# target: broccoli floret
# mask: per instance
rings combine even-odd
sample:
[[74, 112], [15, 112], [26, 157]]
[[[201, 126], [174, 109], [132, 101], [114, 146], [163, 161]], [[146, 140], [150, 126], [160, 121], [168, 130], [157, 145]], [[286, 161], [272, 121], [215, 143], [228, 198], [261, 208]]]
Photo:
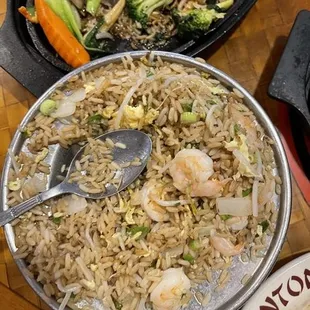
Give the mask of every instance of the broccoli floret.
[[191, 38], [195, 38], [199, 37], [204, 34], [208, 31], [212, 22], [216, 20], [224, 17], [226, 15], [223, 13], [219, 13], [212, 9], [211, 10], [207, 9], [192, 9], [187, 11], [183, 11], [173, 10], [173, 16], [176, 23], [177, 24], [178, 34], [181, 37], [186, 37], [190, 36]]
[[155, 10], [161, 7], [167, 6], [173, 2], [173, 0], [126, 0], [126, 4], [128, 12], [129, 17], [136, 21], [140, 22], [141, 25], [145, 27], [148, 21], [148, 19], [151, 13]]

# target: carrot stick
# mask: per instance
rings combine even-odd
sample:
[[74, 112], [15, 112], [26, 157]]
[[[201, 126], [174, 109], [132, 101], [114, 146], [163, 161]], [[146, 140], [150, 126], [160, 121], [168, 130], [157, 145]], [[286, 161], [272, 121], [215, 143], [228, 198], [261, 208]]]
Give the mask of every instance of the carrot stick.
[[40, 24], [48, 40], [57, 52], [65, 61], [67, 63], [73, 67], [76, 68], [90, 61], [90, 56], [84, 48], [69, 30], [65, 24], [52, 10], [44, 0], [35, 0], [35, 5], [38, 18]]

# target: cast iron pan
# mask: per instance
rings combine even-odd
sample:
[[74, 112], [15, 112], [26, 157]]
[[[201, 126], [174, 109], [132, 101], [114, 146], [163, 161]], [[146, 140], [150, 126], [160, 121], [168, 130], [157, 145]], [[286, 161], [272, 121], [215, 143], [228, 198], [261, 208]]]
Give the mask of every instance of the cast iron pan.
[[[36, 96], [40, 96], [44, 91], [58, 80], [62, 76], [71, 69], [63, 60], [59, 58], [53, 49], [49, 44], [42, 30], [39, 25], [34, 25], [25, 21], [24, 17], [18, 13], [17, 8], [23, 5], [26, 5], [26, 1], [31, 4], [34, 0], [11, 0], [7, 0], [7, 14], [5, 22], [0, 31], [0, 65], [27, 88]], [[192, 56], [208, 47], [231, 29], [250, 9], [255, 4], [256, 0], [236, 0], [234, 6], [229, 10], [224, 19], [220, 20], [212, 25], [211, 29], [207, 34], [195, 41], [191, 40], [187, 42], [182, 41], [175, 37], [170, 40], [166, 45], [160, 48], [162, 50], [167, 50]], [[116, 45], [115, 52], [130, 50], [128, 42], [122, 41]]]
[[[60, 58], [56, 57], [55, 58], [56, 54], [54, 50], [49, 44], [45, 37], [43, 32], [40, 26], [31, 23], [27, 21], [27, 27], [30, 35], [34, 44], [44, 58], [51, 62], [55, 66], [62, 70], [66, 71], [70, 71], [72, 69]], [[192, 40], [186, 41], [182, 40], [176, 36], [174, 36], [163, 46], [158, 47], [154, 47], [154, 49], [157, 49], [169, 51], [176, 51], [180, 53], [184, 53], [196, 44], [196, 41]], [[208, 33], [212, 33], [219, 27], [225, 23], [229, 18], [233, 16], [238, 9], [247, 1], [245, 0], [235, 0], [233, 7], [228, 11], [224, 18], [217, 21], [218, 22], [213, 23]], [[129, 51], [133, 50], [131, 46], [129, 41], [125, 40], [117, 40], [114, 46], [114, 53]], [[27, 0], [27, 6], [34, 6], [34, 0]], [[203, 42], [206, 38], [208, 34], [205, 36], [198, 41]], [[146, 49], [142, 46], [138, 46], [138, 49]]]
[[310, 11], [301, 11], [298, 15], [292, 29], [286, 46], [268, 90], [269, 95], [279, 100], [286, 102], [290, 106], [289, 113], [290, 123], [292, 134], [296, 149], [304, 170], [310, 181], [310, 178], [310, 99]]

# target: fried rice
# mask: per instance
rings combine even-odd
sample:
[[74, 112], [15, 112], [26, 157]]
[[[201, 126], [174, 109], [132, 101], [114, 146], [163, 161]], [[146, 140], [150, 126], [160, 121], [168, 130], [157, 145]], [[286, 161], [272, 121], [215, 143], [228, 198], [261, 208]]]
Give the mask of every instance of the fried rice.
[[[185, 284], [189, 279], [191, 288], [205, 282], [217, 282], [216, 291], [223, 290], [230, 280], [230, 269], [233, 257], [237, 254], [244, 263], [264, 255], [267, 236], [273, 234], [278, 211], [273, 199], [281, 191], [281, 178], [274, 173], [276, 167], [272, 146], [273, 142], [264, 132], [253, 113], [243, 102], [243, 95], [236, 89], [228, 89], [212, 76], [195, 68], [165, 61], [152, 55], [136, 61], [125, 55], [121, 63], [113, 63], [75, 77], [54, 92], [49, 98], [59, 103], [78, 91], [83, 90], [82, 100], [76, 102], [74, 111], [70, 116], [56, 118], [39, 112], [26, 128], [20, 128], [28, 140], [28, 151], [12, 156], [13, 165], [10, 170], [8, 204], [13, 206], [44, 190], [46, 186], [50, 168], [46, 161], [49, 146], [56, 143], [67, 149], [77, 143], [81, 144], [109, 130], [121, 128], [134, 128], [149, 134], [153, 143], [153, 150], [145, 170], [135, 182], [117, 195], [99, 200], [90, 200], [72, 195], [68, 195], [50, 200], [21, 216], [13, 222], [17, 250], [14, 257], [25, 259], [30, 273], [41, 284], [46, 295], [55, 298], [63, 309], [67, 303], [73, 310], [78, 306], [87, 309], [96, 298], [106, 309], [178, 309], [189, 302], [192, 297], [191, 292]], [[219, 190], [208, 196], [193, 195], [195, 179], [184, 190], [176, 185], [171, 164], [181, 152], [194, 150], [201, 152], [211, 160], [210, 175], [207, 182], [221, 184]], [[172, 299], [173, 304], [168, 305], [165, 300], [160, 307], [156, 292], [161, 291], [165, 275], [175, 271], [181, 272], [184, 286]], [[206, 295], [196, 292], [196, 299], [203, 307], [211, 300], [212, 292]], [[236, 202], [236, 210], [243, 205], [245, 215], [237, 216], [227, 213]], [[158, 211], [155, 216], [149, 209], [152, 205]], [[250, 278], [244, 275], [244, 284]]]

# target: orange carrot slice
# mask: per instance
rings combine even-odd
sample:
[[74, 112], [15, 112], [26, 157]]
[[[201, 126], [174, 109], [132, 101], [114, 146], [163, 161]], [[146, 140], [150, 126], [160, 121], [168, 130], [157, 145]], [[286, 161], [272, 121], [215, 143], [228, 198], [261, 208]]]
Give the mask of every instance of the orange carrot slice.
[[65, 24], [52, 10], [44, 0], [35, 0], [35, 4], [38, 20], [47, 38], [50, 43], [61, 57], [65, 60], [65, 62], [75, 68], [76, 68], [89, 62], [90, 60], [90, 56], [84, 48], [69, 30]]

